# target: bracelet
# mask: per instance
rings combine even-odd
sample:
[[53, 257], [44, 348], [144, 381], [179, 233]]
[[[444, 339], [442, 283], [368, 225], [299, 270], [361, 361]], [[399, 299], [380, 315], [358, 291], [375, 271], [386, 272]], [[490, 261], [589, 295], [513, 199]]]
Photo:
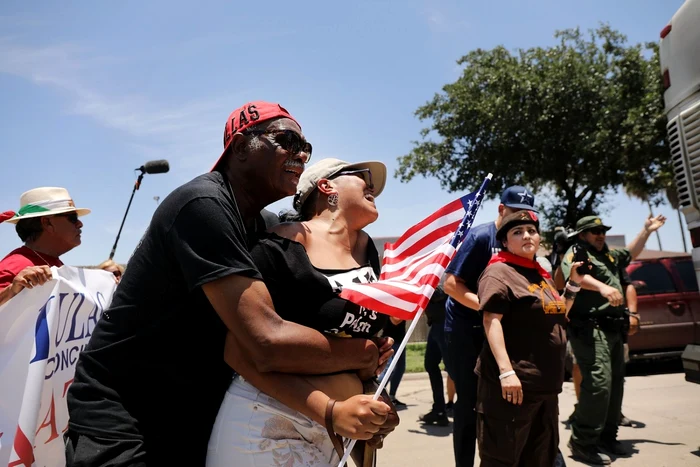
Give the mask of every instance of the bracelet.
[[563, 295], [566, 300], [575, 300], [577, 293], [572, 291], [568, 288], [564, 291], [564, 293]]
[[499, 375], [499, 380], [502, 380], [508, 377], [516, 374], [517, 373], [513, 370], [510, 370]]
[[566, 289], [574, 293], [578, 293], [581, 289], [581, 287], [577, 285], [574, 285], [569, 282], [566, 285]]
[[581, 288], [579, 287], [582, 285], [576, 282], [571, 279], [570, 278], [567, 282], [567, 285], [571, 285], [572, 286]]

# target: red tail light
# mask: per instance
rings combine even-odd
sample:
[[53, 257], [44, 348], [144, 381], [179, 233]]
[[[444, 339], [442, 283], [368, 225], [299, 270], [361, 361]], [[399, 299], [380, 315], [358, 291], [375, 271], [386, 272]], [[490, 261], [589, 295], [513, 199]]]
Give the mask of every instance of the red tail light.
[[665, 91], [671, 87], [671, 83], [669, 71], [667, 68], [663, 73], [663, 87]]
[[670, 33], [672, 29], [672, 26], [673, 25], [669, 24], [663, 28], [660, 34], [660, 38], [663, 39]]

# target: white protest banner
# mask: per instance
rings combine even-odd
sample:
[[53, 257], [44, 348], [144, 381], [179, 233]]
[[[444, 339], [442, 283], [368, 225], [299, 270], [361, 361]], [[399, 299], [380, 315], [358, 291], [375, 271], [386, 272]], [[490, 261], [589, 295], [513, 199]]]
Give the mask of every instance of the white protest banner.
[[0, 308], [0, 466], [23, 466], [65, 467], [63, 435], [67, 429], [68, 417], [66, 394], [73, 377], [79, 353], [87, 343], [97, 322], [109, 304], [116, 286], [113, 275], [105, 271], [64, 267], [52, 269], [53, 279], [42, 286], [24, 290]]

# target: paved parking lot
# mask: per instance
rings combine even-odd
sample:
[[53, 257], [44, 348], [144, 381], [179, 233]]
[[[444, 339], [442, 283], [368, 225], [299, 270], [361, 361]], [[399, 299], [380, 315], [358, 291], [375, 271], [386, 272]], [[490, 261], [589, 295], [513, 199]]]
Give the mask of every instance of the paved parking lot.
[[[619, 439], [635, 453], [631, 457], [614, 459], [613, 466], [670, 467], [700, 466], [700, 385], [685, 381], [683, 373], [627, 377], [623, 413], [636, 422], [634, 427], [620, 429]], [[385, 447], [379, 452], [378, 465], [382, 467], [417, 466], [429, 466], [434, 467], [453, 466], [451, 427], [423, 427], [417, 421], [419, 415], [429, 411], [433, 402], [427, 374], [407, 374], [401, 384], [398, 394], [399, 399], [408, 404], [408, 409], [400, 412], [401, 424], [395, 433], [386, 439]], [[572, 383], [566, 383], [560, 398], [560, 420], [564, 421], [573, 410], [575, 399]], [[579, 466], [586, 465], [573, 460], [566, 445], [570, 434], [563, 422], [560, 426], [561, 448], [566, 458], [566, 466]], [[475, 465], [479, 465], [478, 456]]]

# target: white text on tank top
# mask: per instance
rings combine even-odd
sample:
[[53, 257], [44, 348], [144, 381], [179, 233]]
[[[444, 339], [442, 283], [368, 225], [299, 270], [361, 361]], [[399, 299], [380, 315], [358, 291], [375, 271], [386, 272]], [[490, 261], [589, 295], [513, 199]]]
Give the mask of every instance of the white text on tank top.
[[[339, 328], [327, 330], [327, 332], [336, 334], [340, 337], [350, 337], [344, 330], [351, 330], [356, 333], [361, 332], [369, 332], [371, 326], [370, 322], [377, 319], [377, 315], [375, 311], [360, 307], [356, 313], [347, 312]], [[344, 285], [354, 283], [368, 283], [378, 281], [372, 266], [365, 266], [334, 275], [325, 275], [336, 293], [340, 293]]]

